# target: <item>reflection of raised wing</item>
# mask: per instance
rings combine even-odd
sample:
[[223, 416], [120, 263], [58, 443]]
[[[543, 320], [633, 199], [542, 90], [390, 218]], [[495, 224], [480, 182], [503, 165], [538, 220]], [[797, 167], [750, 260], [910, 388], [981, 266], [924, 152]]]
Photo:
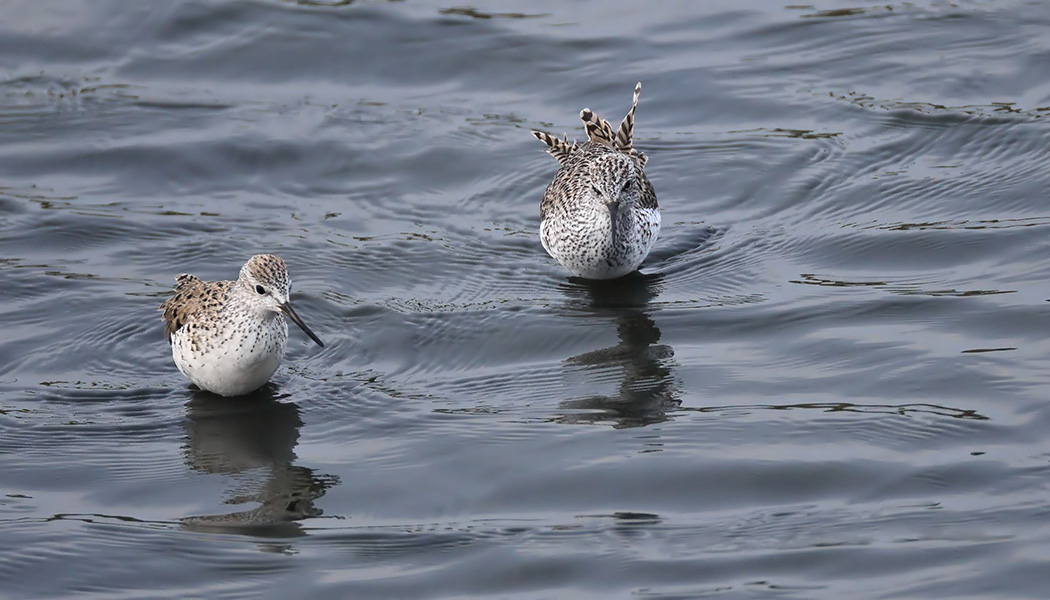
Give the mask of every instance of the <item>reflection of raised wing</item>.
[[657, 294], [660, 277], [639, 275], [610, 282], [586, 283], [570, 291], [570, 308], [590, 316], [596, 316], [616, 322], [619, 341], [617, 345], [579, 354], [566, 359], [567, 365], [601, 373], [613, 369], [619, 370], [620, 385], [617, 395], [593, 395], [567, 399], [558, 405], [565, 411], [554, 420], [566, 423], [584, 423], [611, 422], [616, 428], [644, 426], [669, 420], [668, 413], [678, 408], [681, 402], [674, 388], [675, 381], [672, 371], [674, 351], [670, 346], [659, 343], [661, 332], [647, 312], [649, 300]]
[[259, 535], [292, 535], [302, 532], [297, 520], [322, 514], [313, 502], [337, 482], [334, 477], [317, 476], [312, 469], [292, 464], [296, 458], [294, 451], [302, 422], [297, 404], [278, 402], [265, 387], [261, 392], [246, 398], [220, 398], [209, 394], [199, 393], [187, 406], [185, 458], [190, 469], [205, 473], [226, 475], [230, 482], [224, 503], [234, 505], [258, 503], [253, 509], [229, 513], [188, 517], [182, 520], [184, 526], [194, 529], [220, 530]]

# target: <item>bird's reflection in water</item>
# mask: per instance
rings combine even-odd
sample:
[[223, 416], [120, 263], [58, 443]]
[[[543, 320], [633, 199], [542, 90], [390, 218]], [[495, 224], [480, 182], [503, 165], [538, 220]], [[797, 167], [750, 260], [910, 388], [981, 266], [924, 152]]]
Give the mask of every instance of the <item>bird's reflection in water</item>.
[[187, 405], [186, 442], [183, 451], [188, 466], [197, 472], [227, 476], [232, 484], [223, 501], [232, 505], [255, 503], [254, 508], [231, 513], [188, 517], [182, 520], [183, 526], [193, 529], [242, 533], [263, 536], [291, 536], [303, 534], [298, 520], [322, 514], [313, 502], [338, 481], [332, 476], [317, 476], [313, 469], [293, 464], [296, 458], [294, 451], [302, 424], [299, 407], [293, 403], [279, 401], [270, 385], [251, 395], [241, 398], [224, 398], [204, 392], [197, 393]]
[[640, 427], [669, 420], [669, 413], [679, 407], [681, 401], [674, 387], [673, 360], [674, 352], [670, 346], [659, 343], [661, 332], [651, 317], [649, 303], [660, 291], [661, 276], [636, 274], [612, 281], [592, 281], [573, 279], [562, 286], [568, 298], [568, 310], [615, 323], [619, 340], [617, 345], [588, 352], [567, 358], [564, 362], [590, 370], [617, 368], [622, 372], [617, 395], [594, 395], [564, 400], [558, 407], [568, 410], [555, 420], [566, 423], [607, 422], [617, 428]]

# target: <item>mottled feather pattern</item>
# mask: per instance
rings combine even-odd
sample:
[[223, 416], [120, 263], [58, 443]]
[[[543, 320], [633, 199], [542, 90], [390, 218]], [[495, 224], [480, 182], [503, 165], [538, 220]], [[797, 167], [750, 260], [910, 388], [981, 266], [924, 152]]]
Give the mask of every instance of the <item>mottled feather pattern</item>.
[[[540, 204], [540, 219], [547, 219], [556, 208], [563, 210], [570, 208], [569, 199], [575, 197], [586, 187], [590, 185], [596, 159], [603, 154], [623, 154], [605, 145], [586, 142], [575, 150], [563, 167], [556, 173], [555, 177], [546, 189]], [[641, 169], [644, 163], [636, 154], [630, 154], [639, 168], [638, 175], [641, 185], [641, 194], [637, 203], [638, 207], [657, 209], [658, 203], [655, 191], [650, 181]]]
[[584, 124], [590, 142], [598, 143], [611, 146], [614, 142], [614, 138], [612, 128], [609, 122], [601, 118], [590, 109], [586, 108], [580, 112], [580, 117]]
[[225, 396], [234, 396], [248, 393], [264, 385], [278, 368], [285, 349], [288, 333], [285, 316], [291, 319], [321, 347], [322, 342], [300, 319], [290, 305], [290, 278], [283, 260], [273, 255], [255, 255], [244, 264], [236, 281], [207, 282], [186, 273], [176, 278], [175, 294], [161, 305], [167, 334], [175, 364], [184, 375], [200, 388]]
[[[541, 201], [541, 219], [547, 219], [556, 208], [564, 211], [570, 208], [569, 199], [577, 196], [593, 180], [598, 169], [599, 158], [603, 155], [622, 155], [623, 153], [607, 145], [600, 143], [596, 144], [589, 141], [579, 146], [578, 150], [572, 154], [569, 160], [556, 174], [554, 179], [548, 186]], [[638, 168], [637, 174], [641, 183], [641, 193], [637, 205], [643, 208], [658, 209], [658, 203], [655, 191], [650, 181], [641, 169], [644, 164], [634, 153], [629, 155], [634, 161]]]
[[268, 282], [272, 285], [281, 288], [289, 288], [290, 284], [287, 267], [283, 259], [275, 255], [265, 254], [267, 255], [257, 255], [247, 262], [245, 267], [248, 271], [256, 280]]
[[621, 123], [618, 129], [615, 140], [615, 146], [625, 152], [632, 153], [633, 147], [633, 137], [634, 117], [640, 95], [641, 87], [640, 81], [635, 88], [631, 107]]
[[574, 142], [570, 143], [567, 139], [562, 140], [543, 132], [535, 131], [531, 133], [541, 141], [548, 145], [548, 152], [564, 165], [579, 146]]
[[635, 86], [632, 106], [615, 132], [610, 124], [587, 107], [579, 113], [589, 139], [585, 143], [571, 145], [545, 133], [533, 131], [535, 136], [548, 145], [548, 151], [562, 164], [546, 191], [540, 205], [542, 245], [550, 255], [575, 274], [586, 278], [603, 279], [618, 277], [637, 269], [655, 242], [660, 228], [660, 216], [654, 188], [643, 171], [648, 158], [633, 147], [634, 119], [641, 88], [640, 83]]
[[170, 344], [173, 334], [185, 326], [195, 323], [199, 316], [206, 312], [210, 312], [225, 304], [234, 282], [230, 281], [223, 281], [207, 283], [192, 274], [179, 274], [176, 279], [175, 295], [167, 300], [160, 306], [165, 323], [165, 334]]

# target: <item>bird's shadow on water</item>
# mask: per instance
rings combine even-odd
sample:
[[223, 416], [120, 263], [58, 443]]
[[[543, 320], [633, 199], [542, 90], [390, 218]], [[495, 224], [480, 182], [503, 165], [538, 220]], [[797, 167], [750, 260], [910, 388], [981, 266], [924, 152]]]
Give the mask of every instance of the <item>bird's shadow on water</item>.
[[570, 313], [583, 315], [615, 324], [618, 338], [616, 345], [571, 356], [564, 361], [566, 365], [586, 371], [607, 371], [610, 367], [619, 369], [622, 375], [617, 394], [612, 395], [596, 394], [566, 399], [558, 405], [563, 412], [552, 420], [563, 423], [608, 423], [617, 428], [641, 427], [670, 420], [672, 412], [682, 404], [675, 386], [673, 370], [673, 348], [659, 342], [661, 333], [652, 317], [651, 300], [660, 293], [663, 275], [635, 273], [612, 281], [594, 281], [572, 278], [560, 286], [567, 298], [566, 307]]
[[236, 398], [225, 398], [201, 390], [186, 404], [187, 414], [183, 452], [186, 463], [195, 472], [226, 476], [230, 485], [222, 502], [233, 505], [257, 503], [253, 509], [229, 513], [186, 517], [181, 520], [182, 526], [194, 530], [247, 534], [264, 537], [288, 537], [304, 534], [299, 520], [322, 514], [313, 502], [339, 481], [336, 477], [317, 474], [313, 469], [295, 464], [297, 457], [294, 451], [303, 423], [298, 404], [281, 400], [272, 383], [252, 394]]

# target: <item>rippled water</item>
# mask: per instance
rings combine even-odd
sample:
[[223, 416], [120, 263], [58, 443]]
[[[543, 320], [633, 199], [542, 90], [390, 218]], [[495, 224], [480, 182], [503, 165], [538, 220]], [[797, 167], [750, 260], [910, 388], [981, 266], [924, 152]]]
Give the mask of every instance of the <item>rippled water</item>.
[[[1050, 587], [1050, 261], [1050, 9], [1038, 1], [786, 5], [761, 1], [634, 3], [490, 2], [474, 6], [420, 2], [7, 2], [0, 6], [0, 576], [7, 597], [697, 598], [1046, 598]], [[584, 105], [619, 120], [639, 79], [645, 83], [635, 131], [663, 209], [663, 234], [641, 275], [602, 286], [572, 279], [542, 251], [538, 238], [538, 201], [557, 167], [528, 129], [583, 136], [577, 114]], [[284, 364], [269, 387], [250, 399], [228, 401], [193, 391], [173, 365], [157, 308], [181, 271], [212, 279], [232, 278], [249, 254], [280, 253], [291, 267], [299, 313], [328, 344], [322, 351], [295, 328]]]

